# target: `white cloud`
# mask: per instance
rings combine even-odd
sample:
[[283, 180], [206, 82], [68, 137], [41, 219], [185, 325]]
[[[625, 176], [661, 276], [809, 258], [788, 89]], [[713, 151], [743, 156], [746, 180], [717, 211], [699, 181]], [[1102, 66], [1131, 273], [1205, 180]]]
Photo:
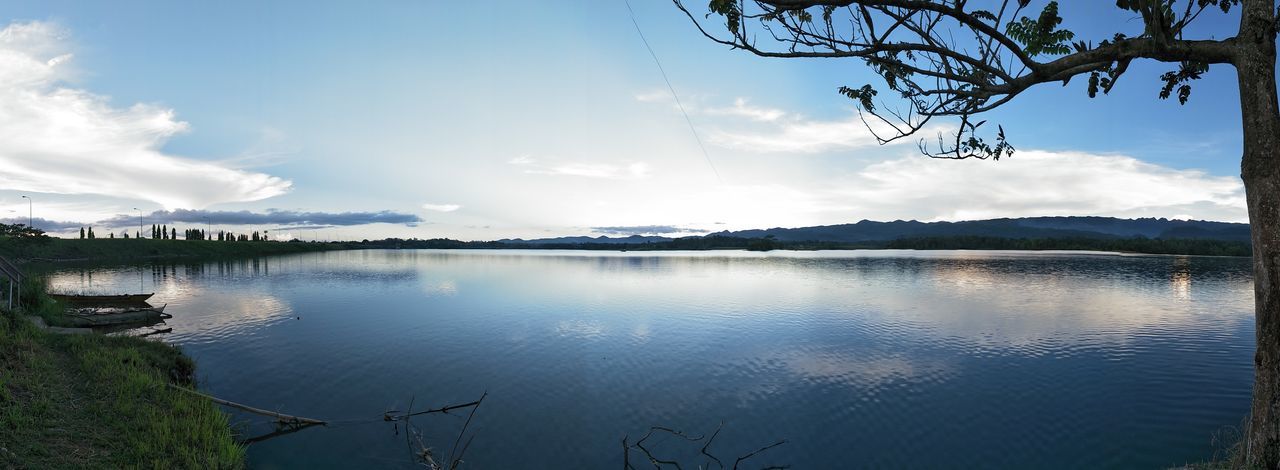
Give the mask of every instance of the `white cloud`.
[[1170, 217], [1247, 222], [1243, 185], [1237, 177], [1213, 176], [1198, 170], [1178, 170], [1119, 155], [1101, 155], [1072, 152], [1019, 151], [1013, 157], [999, 161], [941, 160], [912, 156], [876, 163], [861, 170], [846, 189], [835, 191], [830, 197], [846, 200], [857, 208], [848, 215], [855, 219], [876, 219], [965, 220], [1006, 217], [1054, 215], [1099, 215], [1125, 217]]
[[463, 206], [456, 204], [437, 204], [428, 203], [421, 205], [424, 210], [440, 212], [452, 212], [458, 210]]
[[[769, 153], [811, 153], [881, 146], [875, 135], [886, 138], [896, 135], [894, 129], [874, 118], [869, 118], [865, 123], [856, 113], [847, 119], [827, 121], [793, 117], [789, 119], [769, 119], [773, 125], [763, 129], [755, 128], [737, 130], [715, 129], [709, 133], [708, 140], [713, 144], [730, 149]], [[937, 126], [920, 130], [919, 136], [934, 136], [941, 132], [950, 132], [945, 127]], [[907, 138], [892, 142], [893, 144], [914, 143], [919, 139]], [[874, 135], [868, 126], [875, 130]]]
[[[782, 109], [758, 106], [750, 104], [750, 100], [744, 97], [735, 98], [733, 104], [729, 106], [717, 106], [706, 104], [708, 100], [704, 95], [685, 96], [682, 102], [685, 112], [692, 114], [746, 118], [753, 121], [772, 122], [791, 115]], [[678, 112], [680, 108], [669, 91], [665, 89], [660, 89], [633, 95], [637, 101], [647, 103], [662, 103], [670, 106], [672, 110]]]
[[65, 54], [65, 32], [47, 22], [14, 23], [0, 31], [0, 189], [63, 194], [94, 194], [152, 201], [167, 208], [201, 208], [218, 203], [260, 200], [285, 193], [292, 183], [277, 177], [164, 154], [159, 150], [169, 138], [188, 130], [188, 123], [176, 120], [174, 110], [147, 104], [135, 104], [124, 109], [111, 106], [106, 97], [63, 86], [69, 54]]
[[703, 110], [703, 114], [714, 115], [720, 115], [740, 117], [746, 118], [754, 121], [773, 122], [789, 115], [788, 113], [780, 109], [755, 106], [749, 104], [748, 100], [742, 97], [735, 99], [733, 106], [729, 107], [715, 108], [707, 108]]
[[1021, 150], [1011, 158], [995, 161], [931, 159], [908, 151], [898, 157], [847, 170], [832, 171], [826, 176], [797, 179], [759, 174], [729, 184], [647, 193], [643, 203], [615, 202], [608, 208], [584, 210], [583, 220], [600, 225], [632, 225], [644, 220], [681, 220], [683, 226], [714, 231], [777, 227], [794, 227], [852, 223], [864, 219], [884, 221], [900, 220], [949, 221], [1031, 216], [1058, 216], [1171, 217], [1236, 222], [1247, 222], [1242, 183], [1236, 177], [1210, 175], [1198, 170], [1182, 170], [1143, 162], [1127, 156]]
[[[880, 146], [876, 136], [887, 137], [895, 135], [893, 129], [878, 119], [870, 118], [865, 122], [853, 111], [847, 119], [829, 120], [816, 120], [780, 109], [752, 105], [747, 98], [739, 97], [729, 106], [704, 105], [704, 99], [686, 99], [685, 109], [689, 114], [729, 119], [714, 119], [706, 125], [708, 142], [721, 147], [737, 150], [767, 153], [812, 153]], [[677, 109], [669, 93], [654, 91], [635, 95], [636, 101], [668, 104]], [[948, 131], [941, 126], [920, 131], [920, 136], [933, 136], [939, 131]], [[914, 143], [917, 139], [904, 139], [895, 143]], [[868, 128], [868, 124], [875, 130], [875, 135]]]
[[644, 102], [659, 102], [672, 101], [670, 92], [666, 90], [652, 90], [650, 91], [636, 94], [634, 97], [637, 101]]
[[560, 162], [552, 164], [539, 164], [538, 161], [528, 156], [521, 156], [508, 161], [508, 163], [517, 166], [525, 167], [524, 173], [530, 174], [564, 176], [604, 179], [638, 179], [647, 178], [650, 174], [650, 166], [644, 162], [634, 162], [623, 164], [595, 163], [587, 162]]
[[530, 165], [536, 163], [535, 159], [527, 155], [521, 155], [511, 159], [507, 161], [508, 164], [517, 165]]

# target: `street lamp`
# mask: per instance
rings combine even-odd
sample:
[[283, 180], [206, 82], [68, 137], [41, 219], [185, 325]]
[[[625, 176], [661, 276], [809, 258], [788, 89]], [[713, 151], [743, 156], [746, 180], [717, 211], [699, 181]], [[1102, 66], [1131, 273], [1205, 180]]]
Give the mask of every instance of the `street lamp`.
[[33, 199], [28, 196], [24, 195], [20, 197], [28, 199], [29, 205], [29, 222], [28, 227], [31, 228], [35, 228], [33, 227], [32, 206], [32, 200]]

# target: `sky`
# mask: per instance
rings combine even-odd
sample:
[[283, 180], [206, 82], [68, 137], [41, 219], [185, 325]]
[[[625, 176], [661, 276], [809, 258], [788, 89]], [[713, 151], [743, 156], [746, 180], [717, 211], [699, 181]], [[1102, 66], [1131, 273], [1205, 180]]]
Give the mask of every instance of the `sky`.
[[[7, 2], [0, 9], [0, 220], [26, 223], [65, 235], [91, 224], [100, 236], [158, 222], [178, 227], [269, 231], [275, 238], [330, 239], [422, 238], [491, 239], [572, 235], [687, 235], [727, 230], [850, 223], [865, 219], [934, 221], [1053, 215], [1184, 218], [1240, 222], [1247, 220], [1239, 169], [1242, 141], [1234, 69], [1216, 65], [1196, 84], [1189, 103], [1158, 99], [1159, 75], [1174, 68], [1169, 64], [1136, 62], [1110, 95], [1088, 100], [1084, 80], [1037, 86], [985, 118], [1002, 124], [1018, 152], [1000, 161], [940, 161], [922, 156], [914, 143], [878, 146], [838, 87], [882, 83], [860, 61], [760, 58], [710, 42], [667, 0], [631, 0], [634, 17], [689, 117], [687, 122], [622, 1], [579, 1], [181, 2], [140, 1], [88, 2], [52, 0]], [[1139, 34], [1140, 22], [1104, 2], [1065, 2], [1060, 12], [1078, 38], [1099, 41], [1118, 31]], [[1214, 12], [1197, 20], [1195, 36], [1229, 38], [1239, 19]]]

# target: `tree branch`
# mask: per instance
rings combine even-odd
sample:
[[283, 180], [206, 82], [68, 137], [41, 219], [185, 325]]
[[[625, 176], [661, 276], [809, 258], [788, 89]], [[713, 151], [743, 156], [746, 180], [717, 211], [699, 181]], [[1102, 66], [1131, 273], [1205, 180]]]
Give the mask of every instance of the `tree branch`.
[[[972, 134], [982, 123], [969, 120], [972, 116], [997, 108], [1038, 83], [1067, 82], [1076, 75], [1090, 75], [1089, 96], [1109, 92], [1134, 59], [1180, 63], [1183, 71], [1172, 76], [1180, 85], [1179, 98], [1184, 100], [1190, 88], [1183, 82], [1196, 79], [1208, 64], [1235, 63], [1238, 40], [1183, 40], [1184, 28], [1205, 10], [1206, 1], [1188, 0], [1180, 16], [1153, 5], [1118, 6], [1142, 14], [1145, 30], [1138, 37], [1117, 36], [1094, 45], [1083, 41], [1071, 42], [1075, 34], [1058, 28], [1057, 2], [1048, 2], [1037, 18], [1019, 16], [1028, 1], [993, 0], [998, 13], [968, 8], [968, 0], [711, 0], [710, 11], [725, 18], [729, 38], [711, 34], [680, 0], [672, 0], [706, 38], [763, 57], [796, 58], [858, 58], [868, 64], [911, 109], [906, 113], [878, 111], [871, 101], [877, 92], [868, 85], [861, 88], [841, 87], [840, 92], [859, 102], [859, 109], [890, 125], [898, 136], [875, 138], [883, 144], [916, 133], [934, 116], [960, 117], [960, 133], [952, 144], [926, 154], [951, 158], [999, 158], [1012, 152], [1001, 131], [992, 145]], [[747, 23], [756, 21], [768, 34], [764, 43], [758, 42]]]

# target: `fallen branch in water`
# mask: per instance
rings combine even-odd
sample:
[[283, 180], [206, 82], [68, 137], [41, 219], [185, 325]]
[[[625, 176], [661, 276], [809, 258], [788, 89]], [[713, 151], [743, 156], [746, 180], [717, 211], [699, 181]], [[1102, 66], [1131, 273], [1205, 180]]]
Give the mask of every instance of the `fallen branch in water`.
[[[404, 421], [406, 437], [406, 444], [409, 448], [412, 455], [423, 465], [433, 470], [456, 470], [463, 462], [463, 457], [474, 439], [474, 434], [467, 438], [464, 445], [463, 439], [478, 408], [487, 395], [486, 391], [480, 399], [472, 402], [447, 406], [415, 412], [412, 408], [414, 399], [410, 400], [409, 408], [402, 414], [393, 414], [399, 411], [393, 410], [384, 412], [383, 420], [395, 423], [397, 434], [399, 430], [399, 422]], [[447, 457], [447, 466], [443, 466], [436, 462], [434, 451], [423, 441], [421, 431], [411, 422], [413, 416], [435, 413], [446, 414], [450, 411], [467, 407], [471, 409]]]
[[299, 425], [325, 425], [326, 421], [290, 415], [277, 412], [265, 410], [225, 400], [170, 383], [169, 386], [173, 388], [206, 398], [216, 403], [235, 408], [248, 412], [276, 418], [278, 422], [286, 424]]
[[245, 439], [237, 440], [240, 445], [247, 445], [264, 441], [273, 438], [294, 433], [315, 425], [316, 424], [297, 424], [277, 423], [277, 429], [271, 432]]
[[468, 439], [466, 444], [462, 449], [460, 453], [455, 454], [458, 445], [465, 433], [476, 411], [481, 403], [487, 395], [487, 391], [482, 394], [480, 399], [476, 401], [474, 406], [468, 416], [450, 452], [450, 470], [456, 469], [458, 465], [462, 462], [462, 458], [474, 438], [474, 434]]
[[433, 413], [447, 413], [451, 410], [475, 406], [478, 406], [483, 399], [482, 397], [480, 400], [462, 404], [450, 405], [439, 408], [407, 413], [402, 415], [392, 415], [398, 410], [389, 410], [384, 413], [384, 421], [396, 421], [419, 415]]

